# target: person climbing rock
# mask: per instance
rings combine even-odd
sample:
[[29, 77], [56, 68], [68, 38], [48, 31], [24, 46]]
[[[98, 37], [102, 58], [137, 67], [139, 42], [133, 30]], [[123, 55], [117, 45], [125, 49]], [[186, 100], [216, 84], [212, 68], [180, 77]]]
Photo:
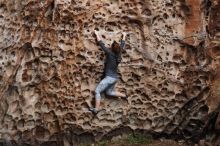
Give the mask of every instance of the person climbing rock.
[[106, 95], [116, 97], [120, 97], [123, 99], [128, 99], [127, 95], [124, 94], [119, 92], [116, 92], [114, 88], [115, 88], [115, 84], [116, 84], [119, 78], [118, 71], [117, 73], [118, 66], [121, 61], [121, 53], [125, 46], [125, 42], [126, 34], [124, 31], [122, 34], [122, 39], [120, 45], [115, 41], [112, 43], [111, 48], [107, 48], [102, 41], [97, 31], [95, 29], [95, 34], [98, 42], [102, 50], [105, 52], [106, 56], [104, 72], [105, 77], [101, 81], [97, 86], [95, 90], [95, 108], [90, 108], [89, 110], [95, 114], [100, 110], [100, 105], [101, 93], [105, 91]]

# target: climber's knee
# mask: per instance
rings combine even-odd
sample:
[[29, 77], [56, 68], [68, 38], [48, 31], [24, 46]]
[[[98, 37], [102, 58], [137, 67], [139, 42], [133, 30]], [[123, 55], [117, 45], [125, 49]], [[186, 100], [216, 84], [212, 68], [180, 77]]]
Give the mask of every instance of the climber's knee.
[[106, 94], [106, 95], [111, 96], [116, 96], [116, 92], [114, 91], [108, 91], [107, 89]]
[[95, 97], [96, 100], [101, 100], [101, 95], [100, 94], [96, 94]]
[[101, 98], [101, 93], [98, 88], [95, 90], [95, 98], [96, 100], [100, 100]]

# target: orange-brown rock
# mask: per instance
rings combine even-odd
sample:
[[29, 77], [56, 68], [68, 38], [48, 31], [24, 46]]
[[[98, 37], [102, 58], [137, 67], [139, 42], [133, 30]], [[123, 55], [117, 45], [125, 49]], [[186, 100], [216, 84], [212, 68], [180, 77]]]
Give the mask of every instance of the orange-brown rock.
[[[220, 82], [219, 67], [220, 45], [220, 0], [80, 0], [0, 0], [0, 137], [5, 144], [18, 145], [63, 145], [68, 146], [83, 142], [88, 142], [121, 134], [127, 131], [143, 130], [152, 133], [171, 135], [175, 138], [182, 138], [196, 142], [208, 135], [214, 137], [210, 141], [214, 140], [216, 145], [220, 119], [218, 115], [220, 102], [219, 86]], [[87, 109], [86, 100], [94, 101], [94, 89], [101, 79], [103, 68], [104, 55], [97, 43], [94, 36], [94, 29], [99, 31], [106, 46], [110, 46], [114, 40], [119, 41], [121, 37], [121, 32], [128, 32], [125, 49], [119, 69], [121, 76], [116, 88], [122, 92], [127, 92], [129, 98], [127, 103], [122, 100], [102, 96], [102, 106], [105, 110], [98, 113], [95, 117]]]

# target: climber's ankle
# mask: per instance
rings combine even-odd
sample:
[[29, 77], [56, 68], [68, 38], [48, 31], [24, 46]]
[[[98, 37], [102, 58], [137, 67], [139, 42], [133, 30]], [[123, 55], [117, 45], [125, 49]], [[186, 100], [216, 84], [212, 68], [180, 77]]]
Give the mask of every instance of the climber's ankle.
[[89, 110], [90, 111], [94, 114], [97, 114], [98, 112], [98, 110], [96, 108], [90, 107]]

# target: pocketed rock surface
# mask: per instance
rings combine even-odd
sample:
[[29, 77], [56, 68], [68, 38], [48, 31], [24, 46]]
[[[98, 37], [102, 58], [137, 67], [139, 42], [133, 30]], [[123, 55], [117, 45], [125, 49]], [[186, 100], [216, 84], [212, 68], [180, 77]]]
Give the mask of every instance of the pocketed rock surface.
[[[217, 113], [220, 109], [220, 76], [219, 72], [220, 44], [220, 0], [37, 0], [0, 0], [0, 139], [19, 145], [29, 144], [34, 145], [73, 145], [81, 142], [99, 140], [107, 136], [113, 136], [123, 131], [118, 129], [128, 128], [132, 130], [142, 130], [160, 134], [173, 135], [186, 139], [197, 141], [208, 133], [215, 136], [213, 145], [220, 141], [217, 133], [220, 129], [220, 117]], [[120, 41], [122, 32], [127, 32], [126, 45], [119, 68], [121, 76], [115, 89], [121, 92], [126, 92], [129, 97], [127, 103], [123, 100], [102, 96], [102, 106], [105, 110], [100, 112], [94, 117], [92, 113], [88, 112], [86, 100], [93, 102], [95, 86], [100, 82], [103, 71], [105, 55], [98, 45], [94, 35], [95, 28], [99, 32], [105, 45], [109, 47], [114, 40]]]

